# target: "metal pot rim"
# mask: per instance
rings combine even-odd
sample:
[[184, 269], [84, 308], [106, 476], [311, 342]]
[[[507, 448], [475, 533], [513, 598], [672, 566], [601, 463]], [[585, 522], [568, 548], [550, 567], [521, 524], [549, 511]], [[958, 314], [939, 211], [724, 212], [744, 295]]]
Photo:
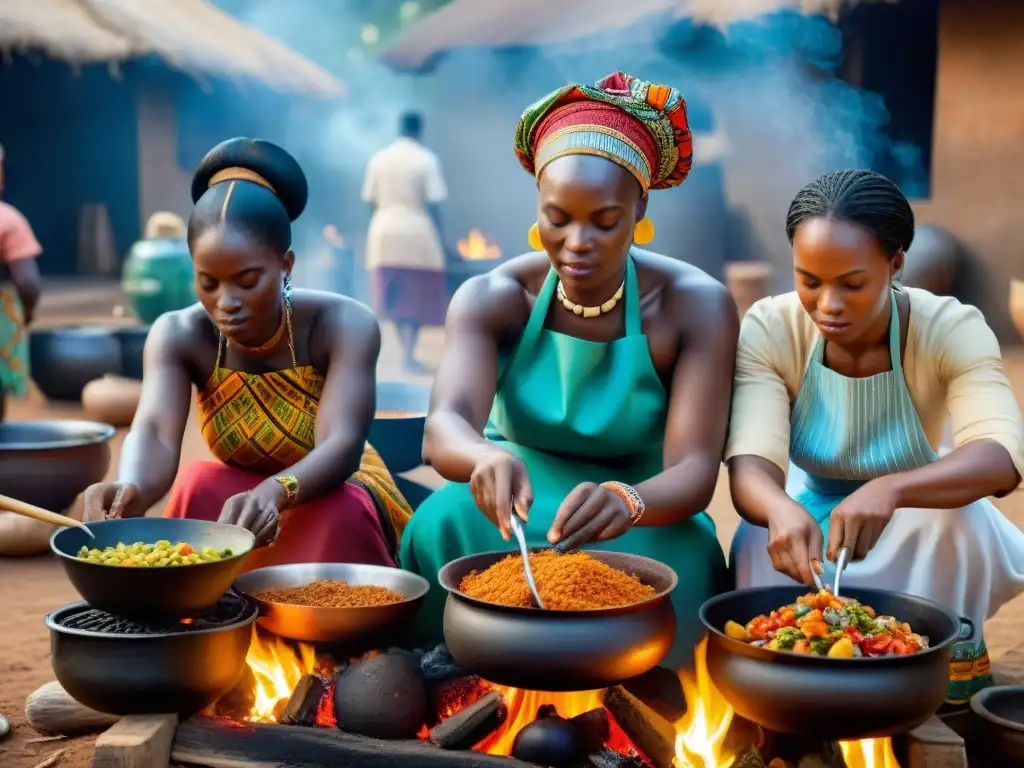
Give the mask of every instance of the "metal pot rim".
[[266, 574], [283, 573], [291, 570], [296, 566], [308, 565], [304, 563], [286, 563], [252, 570], [240, 575], [235, 582], [237, 590], [253, 600], [261, 607], [293, 609], [299, 609], [321, 615], [330, 615], [344, 612], [371, 611], [394, 607], [424, 599], [431, 586], [426, 579], [419, 575], [398, 567], [355, 563], [326, 563], [321, 565], [358, 566], [360, 570], [400, 571], [417, 585], [417, 589], [412, 595], [402, 595], [406, 598], [400, 603], [394, 603], [383, 605], [359, 606], [336, 608], [321, 606], [306, 606], [261, 600], [237, 586], [238, 582], [262, 573]]
[[[785, 586], [768, 586], [733, 590], [715, 596], [706, 601], [699, 610], [699, 617], [708, 633], [716, 635], [720, 643], [732, 653], [737, 653], [766, 662], [807, 667], [824, 667], [832, 669], [854, 669], [850, 663], [860, 666], [897, 666], [925, 661], [957, 640], [957, 631], [937, 643], [930, 643], [929, 649], [905, 656], [858, 657], [850, 659], [804, 654], [796, 654], [770, 650], [752, 646], [747, 643], [731, 638], [711, 623], [707, 616], [710, 608], [737, 599], [738, 595], [764, 593], [792, 588]], [[855, 595], [897, 597], [924, 604], [934, 611], [945, 615], [955, 625], [962, 626], [962, 619], [955, 613], [928, 599], [904, 593], [871, 588], [852, 588], [846, 591]]]
[[115, 435], [116, 429], [108, 424], [83, 420], [35, 420], [29, 421], [17, 422], [17, 426], [34, 425], [51, 425], [55, 424], [71, 426], [84, 429], [91, 428], [92, 433], [61, 440], [57, 439], [46, 442], [34, 442], [4, 443], [0, 444], [0, 455], [8, 451], [35, 451], [58, 450], [76, 448], [105, 443]]
[[247, 606], [247, 615], [227, 625], [185, 632], [142, 634], [117, 634], [65, 627], [58, 623], [58, 619], [73, 610], [92, 607], [85, 601], [78, 601], [59, 607], [45, 616], [45, 625], [52, 632], [64, 635], [70, 635], [101, 640], [144, 642], [171, 638], [192, 637], [199, 637], [242, 628], [252, 625], [260, 615], [259, 608], [253, 600], [243, 595]]
[[588, 617], [596, 618], [643, 611], [653, 608], [667, 599], [678, 585], [678, 576], [673, 569], [657, 560], [640, 555], [602, 550], [594, 550], [586, 553], [595, 559], [602, 560], [601, 555], [624, 556], [647, 562], [654, 570], [662, 571], [669, 580], [669, 585], [646, 600], [628, 605], [605, 608], [582, 610], [545, 610], [533, 607], [511, 606], [493, 603], [469, 596], [454, 587], [447, 586], [441, 575], [454, 564], [488, 555], [501, 556], [495, 562], [508, 555], [517, 553], [506, 551], [496, 551], [476, 553], [452, 560], [440, 569], [438, 581], [451, 597], [488, 611], [538, 617], [559, 620], [555, 617], [575, 618]]
[[1007, 719], [996, 714], [987, 708], [986, 703], [990, 697], [999, 693], [1012, 690], [1017, 692], [1020, 696], [1024, 697], [1024, 685], [1004, 685], [986, 688], [980, 691], [971, 698], [970, 703], [971, 709], [977, 716], [990, 723], [1018, 733], [1024, 732], [1024, 722]]
[[[231, 529], [240, 534], [244, 532], [249, 534], [249, 546], [243, 551], [235, 552], [232, 557], [210, 563], [201, 563], [180, 567], [201, 568], [205, 566], [215, 566], [245, 557], [255, 548], [255, 537], [251, 532], [229, 524], [197, 520], [189, 520], [190, 523], [200, 523], [206, 526], [214, 526]], [[76, 554], [69, 554], [58, 547], [57, 540], [59, 536], [75, 530], [78, 526], [59, 529], [53, 533], [50, 539], [50, 550], [61, 557], [83, 565], [104, 568], [124, 568], [124, 566], [117, 566], [94, 563], [79, 559]], [[99, 529], [105, 526], [121, 524], [123, 519], [107, 519], [100, 521], [87, 523], [87, 527]], [[166, 520], [175, 518], [149, 518], [126, 518], [135, 521], [150, 519], [155, 520]]]

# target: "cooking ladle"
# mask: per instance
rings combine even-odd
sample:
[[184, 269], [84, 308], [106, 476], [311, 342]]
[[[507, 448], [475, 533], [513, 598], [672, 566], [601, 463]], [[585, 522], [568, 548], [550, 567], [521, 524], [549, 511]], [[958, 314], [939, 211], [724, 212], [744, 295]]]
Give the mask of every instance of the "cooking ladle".
[[538, 608], [545, 609], [537, 588], [529, 559], [529, 554], [523, 529], [521, 520], [513, 502], [511, 507], [510, 524], [513, 534], [517, 540], [523, 562], [524, 575], [529, 588]]
[[0, 510], [7, 511], [23, 516], [31, 518], [41, 522], [64, 527], [79, 527], [91, 538], [95, 538], [94, 533], [83, 523], [67, 516], [58, 514], [10, 497], [0, 495]]

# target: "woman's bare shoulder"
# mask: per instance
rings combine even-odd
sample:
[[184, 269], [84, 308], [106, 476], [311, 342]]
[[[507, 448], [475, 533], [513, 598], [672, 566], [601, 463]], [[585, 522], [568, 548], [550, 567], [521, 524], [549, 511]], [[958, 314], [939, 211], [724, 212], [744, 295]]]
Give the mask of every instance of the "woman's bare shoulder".
[[468, 279], [456, 292], [449, 306], [446, 326], [470, 324], [484, 325], [489, 329], [503, 333], [511, 329], [520, 330], [528, 318], [534, 302], [550, 267], [547, 255], [531, 253], [508, 260], [485, 273]]

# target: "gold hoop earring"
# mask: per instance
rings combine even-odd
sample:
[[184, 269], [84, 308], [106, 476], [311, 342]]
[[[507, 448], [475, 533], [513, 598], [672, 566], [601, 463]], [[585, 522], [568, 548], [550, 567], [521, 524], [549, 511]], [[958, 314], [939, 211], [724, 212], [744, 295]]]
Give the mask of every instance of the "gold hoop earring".
[[539, 227], [538, 223], [534, 223], [528, 230], [527, 240], [530, 247], [535, 251], [543, 251], [544, 247], [540, 237]]
[[655, 234], [655, 228], [653, 223], [649, 218], [644, 217], [635, 225], [633, 240], [636, 245], [645, 245], [653, 241]]

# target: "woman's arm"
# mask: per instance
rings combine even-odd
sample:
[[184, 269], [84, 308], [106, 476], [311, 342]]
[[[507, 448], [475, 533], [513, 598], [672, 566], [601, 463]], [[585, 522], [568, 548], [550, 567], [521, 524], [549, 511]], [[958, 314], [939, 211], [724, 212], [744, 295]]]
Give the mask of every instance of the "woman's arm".
[[42, 281], [38, 266], [37, 257], [20, 259], [7, 265], [11, 280], [14, 286], [22, 305], [25, 324], [30, 324], [34, 318], [37, 305], [41, 295], [42, 287]]
[[192, 384], [185, 362], [185, 346], [191, 342], [191, 333], [181, 311], [164, 314], [153, 323], [144, 347], [144, 374], [140, 402], [130, 430], [123, 443], [118, 474], [119, 482], [132, 484], [139, 489], [139, 495], [130, 508], [123, 511], [126, 516], [141, 516], [169, 491], [178, 470], [183, 433], [189, 412]]
[[468, 483], [478, 461], [491, 454], [506, 451], [484, 437], [483, 433], [496, 391], [500, 341], [517, 321], [522, 325], [528, 313], [522, 287], [514, 278], [500, 270], [467, 280], [454, 295], [446, 319], [444, 352], [433, 384], [430, 412], [426, 422], [422, 459], [446, 480]]
[[41, 279], [38, 267], [38, 258], [42, 253], [42, 248], [26, 218], [13, 207], [0, 205], [0, 258], [7, 267], [11, 279], [22, 305], [26, 325], [32, 322], [41, 291]]
[[1004, 496], [1020, 485], [1024, 456], [1022, 452], [1022, 422], [1020, 409], [1005, 372], [998, 342], [980, 312], [973, 307], [952, 303], [942, 309], [924, 332], [927, 336], [922, 342], [922, 354], [935, 355], [939, 376], [945, 383], [953, 436], [957, 448], [937, 461], [925, 467], [888, 476], [886, 481], [897, 507], [956, 509], [988, 496]]
[[[355, 301], [345, 301], [325, 311], [318, 322], [323, 324], [318, 330], [329, 349], [328, 369], [316, 419], [314, 448], [301, 460], [279, 475], [296, 477], [299, 489], [293, 505], [319, 497], [340, 487], [358, 470], [376, 407], [376, 369], [381, 347], [380, 329], [375, 317], [369, 309]], [[272, 477], [264, 481], [265, 490], [280, 494], [282, 503], [285, 495], [283, 486]]]
[[668, 302], [682, 332], [682, 349], [673, 374], [664, 442], [664, 471], [638, 485], [636, 490], [644, 501], [645, 512], [638, 525], [661, 526], [679, 522], [706, 508], [712, 499], [721, 465], [727, 431], [739, 324], [735, 304], [727, 290], [716, 282], [708, 281], [707, 285], [676, 288]]

